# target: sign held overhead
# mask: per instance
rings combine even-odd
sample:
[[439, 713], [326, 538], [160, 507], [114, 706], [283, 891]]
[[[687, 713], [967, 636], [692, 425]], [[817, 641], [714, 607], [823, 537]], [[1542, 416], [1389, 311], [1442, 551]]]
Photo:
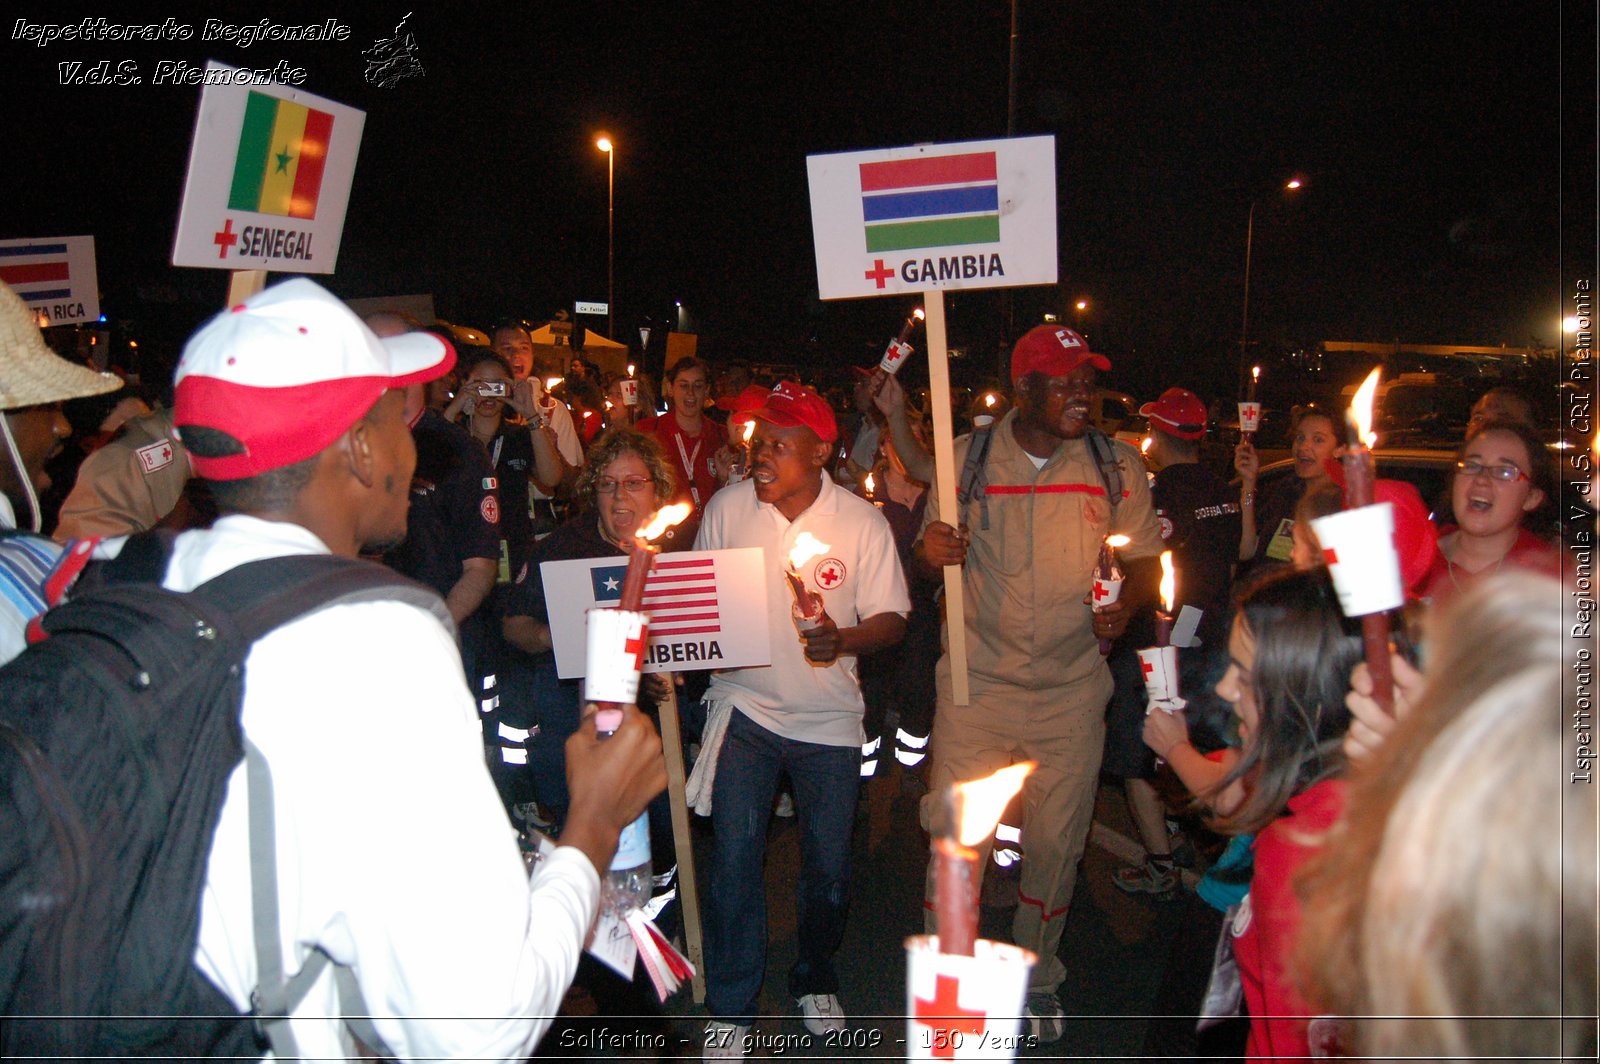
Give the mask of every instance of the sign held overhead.
[[832, 299], [919, 292], [1054, 284], [1057, 280], [1056, 201], [1054, 137], [1040, 136], [809, 156], [807, 162], [820, 299]]
[[93, 236], [72, 236], [0, 240], [0, 278], [20, 296], [41, 327], [96, 321], [100, 315], [94, 242]]

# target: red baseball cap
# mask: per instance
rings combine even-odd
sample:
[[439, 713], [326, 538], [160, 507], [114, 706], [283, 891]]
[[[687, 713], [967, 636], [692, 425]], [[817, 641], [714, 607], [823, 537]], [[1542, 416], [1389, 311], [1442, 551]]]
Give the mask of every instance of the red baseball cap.
[[760, 409], [765, 403], [771, 390], [752, 383], [733, 396], [717, 400], [716, 406], [730, 413], [729, 423], [736, 423], [749, 420], [752, 411]]
[[773, 389], [760, 407], [749, 412], [748, 417], [765, 421], [778, 427], [808, 426], [822, 441], [831, 443], [838, 438], [837, 424], [831, 407], [813, 389], [785, 380]]
[[1154, 402], [1145, 404], [1138, 409], [1140, 414], [1151, 419], [1161, 431], [1185, 440], [1198, 440], [1206, 434], [1207, 408], [1195, 394], [1185, 389], [1174, 387], [1167, 390]]
[[449, 343], [434, 333], [412, 332], [380, 340], [344, 303], [310, 280], [297, 278], [269, 287], [211, 319], [188, 341], [175, 374], [174, 425], [202, 427], [224, 432], [245, 446], [242, 454], [208, 458], [189, 452], [196, 472], [210, 481], [243, 479], [300, 462], [321, 452], [366, 414], [387, 390], [440, 378], [455, 365], [455, 352]]
[[1029, 373], [1041, 372], [1053, 378], [1069, 374], [1085, 361], [1089, 362], [1099, 371], [1110, 371], [1111, 363], [1106, 357], [1091, 352], [1087, 341], [1074, 330], [1048, 325], [1040, 325], [1030, 330], [1019, 339], [1013, 350], [1011, 374], [1014, 384]]

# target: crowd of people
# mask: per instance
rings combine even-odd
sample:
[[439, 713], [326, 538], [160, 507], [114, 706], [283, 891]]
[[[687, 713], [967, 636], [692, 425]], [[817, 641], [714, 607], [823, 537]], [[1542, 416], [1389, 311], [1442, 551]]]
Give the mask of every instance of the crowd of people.
[[[605, 375], [580, 357], [545, 378], [526, 325], [506, 322], [482, 345], [388, 314], [361, 320], [316, 284], [295, 279], [258, 292], [200, 327], [184, 350], [170, 407], [121, 403], [122, 383], [50, 353], [17, 296], [0, 285], [0, 398], [9, 458], [0, 462], [0, 528], [35, 528], [0, 538], [0, 662], [23, 654], [30, 626], [132, 535], [172, 528], [162, 586], [185, 592], [252, 560], [320, 553], [369, 558], [434, 591], [438, 616], [399, 601], [336, 602], [260, 638], [246, 660], [241, 724], [274, 777], [281, 937], [288, 972], [319, 950], [353, 974], [381, 1045], [393, 1055], [514, 1059], [532, 1052], [570, 985], [620, 831], [648, 810], [657, 893], [648, 911], [670, 936], [677, 931], [675, 856], [656, 714], [669, 695], [685, 708], [689, 803], [709, 817], [714, 843], [705, 896], [706, 1057], [744, 1056], [766, 969], [765, 848], [774, 812], [796, 816], [803, 842], [793, 896], [800, 948], [787, 989], [810, 1032], [845, 1029], [836, 960], [850, 905], [850, 852], [859, 792], [891, 751], [930, 828], [945, 788], [1024, 760], [1037, 763], [1008, 817], [1021, 856], [1011, 940], [1037, 955], [1027, 989], [1024, 1033], [1049, 1044], [1067, 1027], [1059, 992], [1075, 949], [1062, 938], [1103, 775], [1119, 781], [1146, 857], [1114, 875], [1116, 888], [1155, 900], [1186, 899], [1145, 1046], [1149, 1056], [1556, 1056], [1561, 1037], [1594, 1051], [1594, 1028], [1564, 1029], [1560, 1017], [1593, 1015], [1596, 807], [1554, 767], [1574, 692], [1562, 682], [1562, 555], [1551, 534], [1556, 472], [1523, 401], [1503, 388], [1483, 396], [1443, 499], [1382, 479], [1409, 601], [1393, 640], [1394, 708], [1378, 708], [1358, 621], [1344, 616], [1312, 522], [1343, 507], [1341, 422], [1314, 406], [1296, 414], [1291, 473], [1258, 493], [1261, 461], [1248, 436], [1237, 444], [1231, 481], [1201, 461], [1208, 405], [1178, 386], [1148, 404], [1145, 453], [1094, 426], [1090, 401], [1111, 363], [1074, 330], [1039, 325], [1015, 343], [1008, 396], [957, 416], [955, 522], [934, 485], [930, 414], [891, 376], [862, 368], [847, 404], [803, 384], [685, 356], [665, 369], [659, 399], [643, 373]], [[579, 682], [559, 677], [542, 563], [625, 556], [640, 525], [673, 500], [691, 507], [662, 550], [763, 550], [771, 665], [648, 676], [615, 735], [600, 736]], [[243, 766], [231, 777], [206, 865], [194, 964], [236, 1007], [250, 1011], [261, 974], [252, 938], [248, 804]], [[1178, 680], [1188, 706], [1151, 711], [1137, 651], [1154, 643], [1159, 555], [1166, 550], [1182, 575], [1171, 611], [1200, 611]], [[325, 1059], [356, 1051], [341, 987], [330, 968], [288, 1014], [298, 1050]], [[821, 608], [801, 617], [780, 564], [806, 532], [830, 546], [799, 572]], [[77, 480], [50, 488], [49, 463], [81, 419]], [[1094, 582], [1110, 535], [1124, 582], [1114, 602], [1098, 602]], [[948, 644], [952, 620], [966, 629], [968, 698], [958, 701]], [[1181, 886], [1197, 855], [1183, 829], [1217, 839], [1195, 893]], [[940, 581], [959, 566], [965, 617], [944, 617]], [[528, 876], [518, 852], [543, 836], [557, 843]], [[932, 864], [924, 904], [935, 931]]]

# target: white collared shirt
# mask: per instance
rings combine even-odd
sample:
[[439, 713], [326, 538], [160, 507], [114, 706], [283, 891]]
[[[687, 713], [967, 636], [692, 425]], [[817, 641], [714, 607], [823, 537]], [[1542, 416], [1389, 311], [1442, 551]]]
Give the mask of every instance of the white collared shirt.
[[727, 699], [758, 724], [786, 738], [837, 746], [858, 746], [863, 740], [862, 720], [864, 705], [857, 677], [857, 657], [848, 655], [823, 668], [808, 662], [792, 616], [793, 596], [782, 573], [796, 538], [806, 530], [831, 548], [823, 557], [807, 562], [800, 571], [809, 588], [821, 592], [829, 616], [843, 629], [881, 613], [909, 614], [910, 603], [891, 529], [878, 509], [823, 477], [818, 498], [791, 523], [773, 506], [757, 501], [753, 480], [720, 489], [710, 500], [696, 540], [696, 551], [758, 546], [764, 550], [772, 665], [716, 672], [706, 698]]

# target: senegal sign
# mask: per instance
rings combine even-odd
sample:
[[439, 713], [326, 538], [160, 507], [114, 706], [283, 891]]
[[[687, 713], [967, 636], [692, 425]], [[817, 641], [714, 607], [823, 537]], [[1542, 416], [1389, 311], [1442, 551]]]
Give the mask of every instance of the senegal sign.
[[[642, 672], [664, 672], [767, 665], [771, 662], [762, 550], [754, 548], [660, 554], [645, 585], [643, 608], [651, 617]], [[620, 557], [545, 562], [540, 565], [558, 674], [563, 679], [582, 676], [586, 668], [586, 611], [593, 608], [614, 608], [619, 604], [628, 558]]]
[[820, 298], [829, 299], [945, 290], [1007, 287], [1056, 283], [1057, 267], [1054, 137], [1043, 136], [811, 156], [807, 160]]
[[[172, 259], [174, 266], [305, 273], [333, 273], [365, 117], [364, 112], [272, 82], [229, 84], [207, 84], [202, 92]], [[207, 70], [228, 70], [213, 62]]]

